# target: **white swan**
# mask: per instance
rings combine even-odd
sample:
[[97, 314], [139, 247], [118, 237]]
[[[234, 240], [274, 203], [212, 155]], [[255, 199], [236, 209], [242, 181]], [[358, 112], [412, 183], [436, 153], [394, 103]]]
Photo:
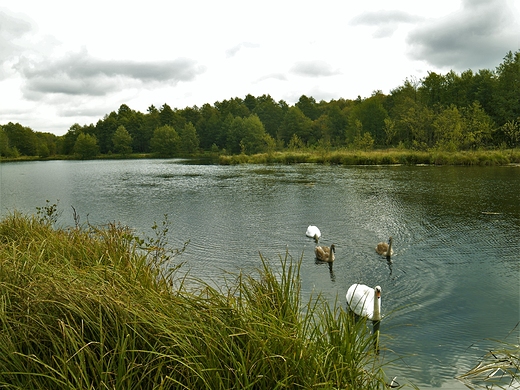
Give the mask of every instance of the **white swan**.
[[393, 255], [392, 244], [392, 237], [389, 237], [388, 243], [382, 242], [378, 243], [378, 244], [375, 249], [377, 253], [383, 256], [390, 257]]
[[309, 225], [306, 232], [306, 236], [309, 237], [314, 238], [317, 243], [318, 241], [321, 236], [321, 234], [320, 230], [317, 226]]
[[317, 246], [315, 249], [315, 255], [318, 260], [328, 262], [333, 262], [335, 258], [334, 253], [335, 255], [335, 246], [333, 243], [330, 247], [324, 246]]
[[379, 286], [372, 288], [362, 284], [352, 284], [349, 288], [346, 294], [347, 303], [351, 310], [358, 315], [365, 317], [373, 321], [381, 321], [381, 287]]

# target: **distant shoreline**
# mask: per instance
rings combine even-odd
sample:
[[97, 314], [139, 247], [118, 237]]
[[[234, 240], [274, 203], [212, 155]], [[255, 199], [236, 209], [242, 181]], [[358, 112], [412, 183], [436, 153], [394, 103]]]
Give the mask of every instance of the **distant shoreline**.
[[[345, 149], [327, 151], [312, 149], [295, 150], [247, 155], [248, 154], [230, 155], [209, 153], [185, 156], [181, 155], [167, 158], [185, 158], [189, 160], [199, 160], [209, 164], [229, 165], [248, 164], [286, 164], [309, 163], [336, 165], [442, 165], [465, 166], [487, 166], [520, 165], [520, 149], [487, 150], [450, 152], [437, 150], [419, 151], [404, 149], [395, 149], [373, 150], [366, 151]], [[149, 153], [141, 153], [125, 155], [113, 154], [96, 156], [93, 160], [138, 159], [156, 159], [164, 157]], [[0, 162], [42, 161], [63, 160], [80, 160], [72, 156], [56, 156], [43, 158], [32, 156], [25, 156], [14, 158], [1, 158]]]

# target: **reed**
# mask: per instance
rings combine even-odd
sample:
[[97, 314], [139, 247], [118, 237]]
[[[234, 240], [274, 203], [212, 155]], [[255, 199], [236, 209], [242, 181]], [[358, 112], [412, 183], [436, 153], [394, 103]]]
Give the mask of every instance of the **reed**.
[[342, 149], [328, 151], [312, 149], [307, 149], [299, 151], [289, 151], [250, 155], [223, 155], [219, 157], [219, 163], [223, 165], [246, 164], [266, 164], [270, 163], [278, 164], [313, 163], [326, 164], [349, 165], [390, 165], [394, 164], [407, 165], [425, 164], [430, 165], [451, 165], [478, 166], [520, 164], [520, 149], [506, 150], [485, 150], [450, 152], [437, 149], [432, 149], [428, 151], [420, 151], [405, 149], [394, 149], [363, 151], [362, 150]]
[[221, 286], [216, 287], [183, 274], [177, 266], [166, 268], [171, 261], [163, 239], [144, 240], [137, 237], [127, 228], [113, 223], [102, 227], [80, 226], [66, 229], [54, 228], [53, 219], [22, 215], [15, 212], [0, 222], [0, 385], [6, 388], [63, 389], [231, 389], [334, 388], [374, 389], [386, 387], [379, 358], [372, 349], [372, 336], [366, 323], [354, 321], [337, 302], [331, 306], [318, 294], [305, 303], [301, 301], [299, 279], [300, 261], [295, 261], [287, 254], [274, 264], [261, 256], [262, 266], [255, 275], [229, 274]]
[[457, 378], [469, 388], [506, 388], [515, 389], [520, 388], [520, 343], [516, 342], [497, 341], [496, 346], [493, 350], [484, 355], [479, 363], [471, 369]]

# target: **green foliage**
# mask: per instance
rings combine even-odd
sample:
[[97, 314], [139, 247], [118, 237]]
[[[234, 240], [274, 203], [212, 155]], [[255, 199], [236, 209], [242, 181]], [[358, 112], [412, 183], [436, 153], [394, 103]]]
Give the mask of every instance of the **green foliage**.
[[39, 223], [44, 224], [51, 226], [54, 226], [61, 215], [61, 211], [58, 210], [58, 202], [51, 205], [49, 200], [46, 200], [46, 206], [36, 207], [37, 211], [37, 218]]
[[349, 119], [350, 123], [354, 124], [358, 121], [362, 124], [364, 131], [370, 134], [376, 144], [381, 145], [385, 144], [386, 137], [383, 130], [385, 124], [384, 121], [388, 116], [388, 114], [382, 103], [384, 99], [384, 95], [380, 92], [376, 92], [369, 98], [364, 100], [353, 108], [350, 114], [350, 118]]
[[180, 133], [180, 148], [183, 154], [193, 154], [197, 152], [199, 148], [199, 140], [195, 126], [189, 121], [183, 128]]
[[396, 126], [395, 121], [390, 118], [385, 118], [384, 120], [384, 124], [383, 129], [386, 136], [385, 143], [387, 145], [391, 145], [397, 134], [397, 130]]
[[30, 128], [22, 126], [21, 124], [9, 122], [8, 124], [2, 126], [3, 130], [7, 135], [9, 142], [9, 147], [17, 150], [21, 155], [30, 156], [34, 156], [38, 155], [38, 140], [34, 132]]
[[361, 135], [357, 135], [354, 139], [352, 146], [355, 150], [356, 149], [367, 151], [373, 149], [374, 144], [374, 140], [369, 132], [365, 132], [361, 137]]
[[9, 140], [8, 136], [1, 126], [0, 127], [0, 156], [8, 156], [9, 152]]
[[459, 149], [462, 139], [462, 118], [458, 110], [455, 106], [451, 106], [440, 113], [433, 122], [435, 146], [440, 149], [453, 152]]
[[178, 134], [172, 126], [165, 125], [158, 128], [154, 131], [153, 136], [150, 142], [151, 151], [163, 157], [172, 157], [177, 154], [180, 146], [180, 138]]
[[266, 141], [270, 143], [270, 139], [265, 137], [269, 135], [266, 134], [264, 126], [258, 116], [253, 114], [243, 120], [244, 124], [244, 135], [241, 141], [244, 146], [246, 154], [253, 154], [262, 152], [266, 151], [267, 146]]
[[99, 148], [96, 136], [84, 133], [80, 133], [78, 136], [74, 145], [74, 151], [77, 156], [81, 159], [89, 159], [94, 157], [99, 154]]
[[503, 131], [508, 143], [511, 148], [517, 147], [519, 145], [520, 141], [520, 118], [519, 116], [518, 121], [509, 121], [505, 123], [502, 127], [502, 131]]
[[297, 134], [293, 134], [288, 144], [288, 148], [293, 151], [303, 149], [305, 146], [303, 142], [298, 136]]
[[117, 129], [112, 138], [112, 142], [114, 146], [114, 151], [123, 155], [129, 155], [132, 151], [132, 137], [129, 133], [124, 126], [120, 125]]
[[292, 138], [296, 135], [303, 143], [303, 144], [312, 143], [315, 141], [311, 136], [312, 132], [312, 120], [306, 116], [304, 114], [298, 107], [292, 106], [294, 107], [290, 107], [286, 114], [280, 130], [280, 134], [281, 138], [285, 143], [289, 143]]
[[506, 54], [502, 63], [497, 67], [496, 72], [497, 76], [496, 83], [496, 88], [493, 94], [494, 106], [496, 117], [495, 121], [501, 124], [515, 120], [520, 117], [520, 103], [519, 99], [520, 91], [520, 51], [515, 52], [514, 55], [511, 51]]

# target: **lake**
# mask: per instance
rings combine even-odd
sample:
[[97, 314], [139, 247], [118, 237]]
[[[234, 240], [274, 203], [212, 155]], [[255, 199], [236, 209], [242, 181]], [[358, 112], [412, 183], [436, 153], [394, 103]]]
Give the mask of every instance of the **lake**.
[[[173, 260], [185, 263], [184, 270], [213, 283], [219, 283], [225, 271], [252, 272], [261, 265], [260, 254], [276, 264], [288, 252], [294, 260], [302, 259], [301, 277], [304, 297], [320, 292], [332, 302], [337, 298], [345, 307], [345, 293], [352, 283], [382, 286], [382, 358], [393, 363], [384, 370], [401, 384], [413, 383], [420, 388], [466, 389], [455, 377], [476, 365], [481, 357], [497, 345], [493, 339], [518, 343], [520, 314], [520, 167], [384, 166], [262, 165], [223, 166], [198, 164], [182, 160], [104, 160], [100, 161], [61, 161], [0, 163], [0, 213], [2, 217], [15, 210], [32, 214], [48, 200], [63, 211], [59, 223], [64, 226], [73, 224], [72, 205], [85, 223], [100, 224], [116, 221], [129, 226], [142, 235], [151, 235], [154, 221], [161, 225], [167, 214], [170, 225], [168, 241], [179, 248], [189, 240], [186, 252]], [[323, 235], [319, 243], [336, 246], [336, 260], [332, 267], [314, 261], [314, 240], [304, 236], [309, 224], [318, 225]], [[390, 263], [375, 253], [376, 244], [393, 236], [394, 255]]]

